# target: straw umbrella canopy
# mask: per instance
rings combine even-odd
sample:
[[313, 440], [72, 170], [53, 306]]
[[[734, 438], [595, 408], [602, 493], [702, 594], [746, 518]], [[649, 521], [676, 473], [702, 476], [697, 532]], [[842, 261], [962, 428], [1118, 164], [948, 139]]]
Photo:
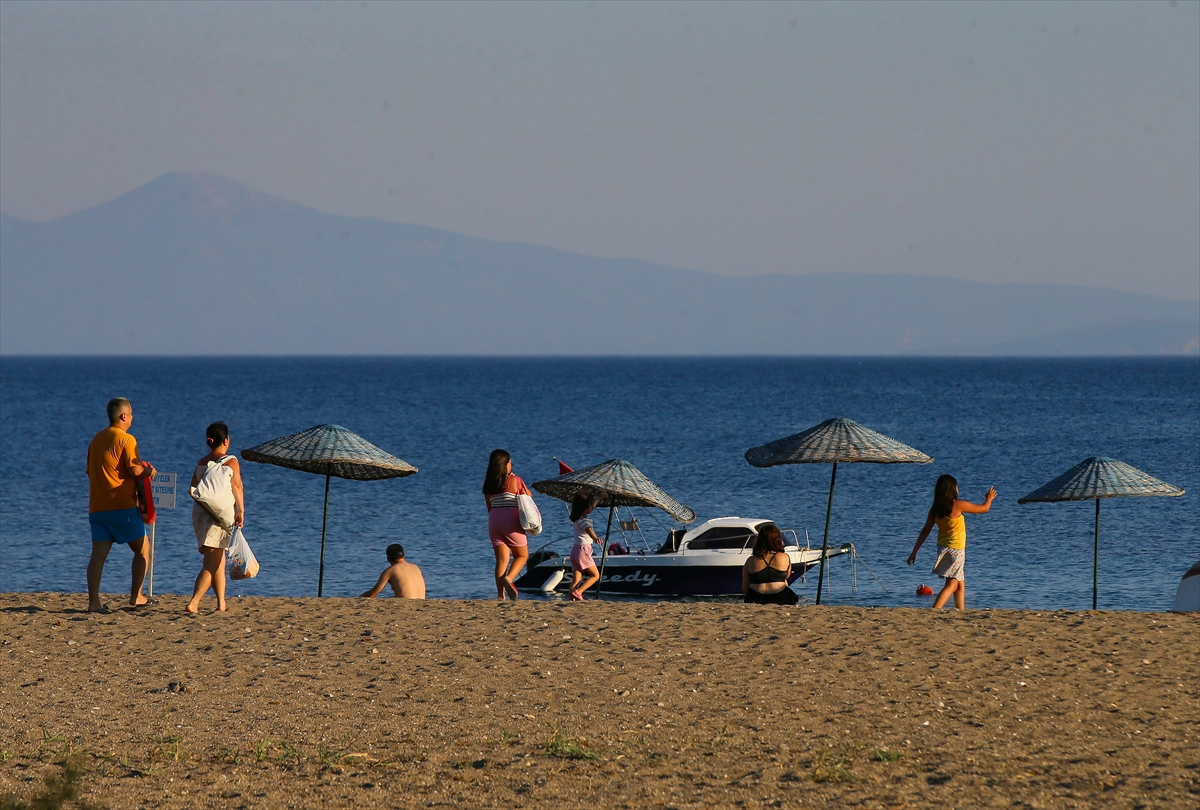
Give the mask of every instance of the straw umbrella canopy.
[[243, 451], [243, 458], [249, 461], [274, 465], [326, 476], [322, 527], [318, 595], [322, 596], [329, 490], [331, 477], [355, 480], [377, 480], [409, 476], [418, 472], [417, 468], [386, 452], [341, 425], [319, 425], [303, 431], [270, 440]]
[[786, 464], [821, 463], [833, 463], [822, 550], [816, 604], [820, 605], [823, 583], [831, 513], [838, 464], [856, 462], [888, 464], [899, 463], [931, 463], [933, 458], [911, 447], [844, 417], [837, 417], [826, 421], [805, 431], [746, 450], [745, 459], [753, 466], [763, 468]]
[[597, 584], [596, 597], [600, 595], [613, 515], [617, 506], [636, 506], [660, 508], [682, 523], [689, 523], [697, 519], [694, 511], [676, 501], [651, 481], [633, 465], [621, 459], [611, 459], [598, 465], [566, 473], [554, 478], [536, 482], [532, 485], [534, 490], [569, 503], [578, 492], [602, 492], [606, 494], [597, 506], [609, 506], [609, 512], [604, 541], [600, 571], [601, 580]]
[[1130, 465], [1115, 459], [1097, 456], [1086, 459], [1068, 471], [1020, 499], [1018, 503], [1078, 501], [1095, 500], [1094, 558], [1093, 563], [1093, 611], [1098, 608], [1098, 567], [1100, 499], [1118, 497], [1163, 496], [1182, 496], [1185, 490], [1159, 480]]

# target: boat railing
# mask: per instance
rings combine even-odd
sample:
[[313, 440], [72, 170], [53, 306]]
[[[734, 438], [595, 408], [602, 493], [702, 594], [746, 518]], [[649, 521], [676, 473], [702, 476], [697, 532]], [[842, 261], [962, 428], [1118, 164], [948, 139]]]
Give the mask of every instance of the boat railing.
[[[618, 524], [613, 527], [617, 536], [609, 539], [614, 541], [619, 538], [625, 542], [630, 554], [647, 555], [651, 553], [649, 548], [637, 548], [633, 541], [638, 538], [630, 529], [635, 528], [641, 535], [641, 526], [631, 527]], [[794, 547], [806, 550], [811, 550], [811, 543], [807, 529], [804, 529], [805, 541], [804, 546], [800, 546], [798, 529], [784, 528], [779, 530], [784, 538], [784, 547]], [[550, 550], [553, 545], [560, 543], [574, 543], [574, 535], [565, 535], [549, 539], [530, 553], [531, 557]], [[741, 548], [728, 549], [734, 551], [746, 551], [750, 550], [757, 535], [750, 531], [745, 539]], [[687, 550], [680, 547], [679, 552], [683, 553]], [[640, 539], [644, 542], [645, 538], [643, 534]], [[560, 552], [565, 556], [566, 552]]]
[[564, 536], [561, 536], [548, 540], [531, 552], [530, 556], [531, 556], [550, 549], [554, 544], [566, 541], [573, 544], [574, 539], [574, 535], [568, 535]]
[[[785, 538], [785, 546], [793, 546], [807, 550], [811, 550], [811, 546], [807, 529], [804, 529], [805, 539], [805, 545], [801, 548], [799, 541], [798, 530], [794, 529], [781, 529], [781, 533]], [[793, 542], [787, 543], [786, 539], [789, 535]]]

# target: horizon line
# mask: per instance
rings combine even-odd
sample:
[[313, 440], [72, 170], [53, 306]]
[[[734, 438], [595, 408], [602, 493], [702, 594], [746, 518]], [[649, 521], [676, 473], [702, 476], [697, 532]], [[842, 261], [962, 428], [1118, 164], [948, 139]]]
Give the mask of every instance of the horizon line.
[[360, 354], [349, 353], [329, 354], [85, 354], [28, 354], [0, 352], [0, 360], [110, 360], [131, 359], [138, 360], [177, 359], [181, 360], [328, 359], [483, 360], [733, 360], [928, 360], [932, 359], [965, 360], [1101, 360], [1127, 359], [1134, 360], [1157, 359], [1200, 360], [1200, 352], [1187, 353], [1071, 354], [893, 354], [586, 354]]

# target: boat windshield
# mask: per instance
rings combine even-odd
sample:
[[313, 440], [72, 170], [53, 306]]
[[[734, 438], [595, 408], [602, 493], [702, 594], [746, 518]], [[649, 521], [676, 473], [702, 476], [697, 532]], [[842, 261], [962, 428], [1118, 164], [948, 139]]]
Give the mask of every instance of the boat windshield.
[[670, 530], [664, 543], [657, 549], [656, 553], [659, 554], [673, 553], [678, 551], [681, 542], [687, 530], [683, 528]]
[[688, 550], [711, 550], [718, 549], [725, 550], [744, 549], [752, 546], [756, 533], [745, 527], [738, 527], [713, 527], [688, 543]]

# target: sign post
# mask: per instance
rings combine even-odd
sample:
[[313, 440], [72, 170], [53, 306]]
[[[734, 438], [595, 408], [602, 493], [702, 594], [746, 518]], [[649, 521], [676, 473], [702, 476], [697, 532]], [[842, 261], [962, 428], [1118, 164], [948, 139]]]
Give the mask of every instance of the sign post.
[[[174, 509], [176, 505], [176, 492], [177, 474], [158, 472], [151, 483], [152, 495], [156, 509]], [[148, 596], [153, 597], [154, 581], [153, 577], [155, 554], [156, 522], [150, 525], [150, 556], [148, 578]]]

